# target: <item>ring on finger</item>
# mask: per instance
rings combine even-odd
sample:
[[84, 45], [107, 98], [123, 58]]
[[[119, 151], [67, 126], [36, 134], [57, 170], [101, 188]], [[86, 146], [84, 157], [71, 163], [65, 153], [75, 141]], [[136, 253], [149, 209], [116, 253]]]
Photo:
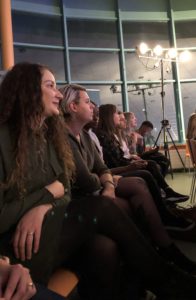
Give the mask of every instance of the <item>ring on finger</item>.
[[28, 232], [27, 235], [32, 236], [35, 234], [32, 232]]
[[30, 282], [26, 285], [29, 285], [27, 286], [33, 288], [34, 286], [33, 282]]

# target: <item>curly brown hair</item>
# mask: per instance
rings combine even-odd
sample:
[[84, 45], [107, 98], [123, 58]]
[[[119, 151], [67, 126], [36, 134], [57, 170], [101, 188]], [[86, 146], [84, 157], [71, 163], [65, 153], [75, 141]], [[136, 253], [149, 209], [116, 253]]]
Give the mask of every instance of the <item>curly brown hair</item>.
[[52, 141], [59, 159], [64, 166], [65, 173], [71, 178], [74, 171], [74, 165], [71, 151], [66, 136], [64, 123], [61, 121], [60, 117], [50, 117], [43, 122], [43, 117], [44, 107], [42, 101], [41, 81], [44, 70], [48, 70], [53, 73], [48, 67], [43, 65], [23, 62], [25, 63], [17, 63], [5, 76], [0, 86], [0, 125], [7, 123], [10, 128], [11, 133], [15, 142], [14, 146], [15, 154], [15, 166], [10, 177], [6, 179], [6, 186], [18, 185], [19, 191], [24, 190], [24, 182], [26, 177], [28, 177], [28, 158], [30, 154], [30, 146], [32, 142], [36, 145], [37, 159], [43, 161], [43, 154], [46, 140]]

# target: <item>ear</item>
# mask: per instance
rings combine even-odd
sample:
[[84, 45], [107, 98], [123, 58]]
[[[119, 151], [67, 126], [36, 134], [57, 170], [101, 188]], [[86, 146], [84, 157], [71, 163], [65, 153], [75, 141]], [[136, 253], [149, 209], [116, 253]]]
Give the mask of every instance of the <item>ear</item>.
[[77, 112], [77, 104], [73, 101], [69, 104], [69, 108], [71, 112]]

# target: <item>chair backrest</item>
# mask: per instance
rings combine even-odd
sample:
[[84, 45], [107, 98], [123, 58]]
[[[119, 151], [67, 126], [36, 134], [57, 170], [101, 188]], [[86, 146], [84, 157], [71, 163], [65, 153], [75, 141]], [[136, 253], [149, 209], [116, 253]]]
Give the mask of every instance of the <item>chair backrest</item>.
[[190, 151], [192, 158], [194, 167], [195, 165], [196, 167], [196, 140], [195, 139], [191, 139], [189, 140], [190, 142], [190, 147], [191, 153]]

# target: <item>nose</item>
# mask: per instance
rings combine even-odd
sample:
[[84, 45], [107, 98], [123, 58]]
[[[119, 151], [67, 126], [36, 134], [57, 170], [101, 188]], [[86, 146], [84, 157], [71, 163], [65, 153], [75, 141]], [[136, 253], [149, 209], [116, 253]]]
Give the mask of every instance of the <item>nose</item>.
[[58, 100], [62, 100], [63, 98], [63, 96], [61, 92], [57, 89], [56, 90], [56, 97], [60, 99]]

